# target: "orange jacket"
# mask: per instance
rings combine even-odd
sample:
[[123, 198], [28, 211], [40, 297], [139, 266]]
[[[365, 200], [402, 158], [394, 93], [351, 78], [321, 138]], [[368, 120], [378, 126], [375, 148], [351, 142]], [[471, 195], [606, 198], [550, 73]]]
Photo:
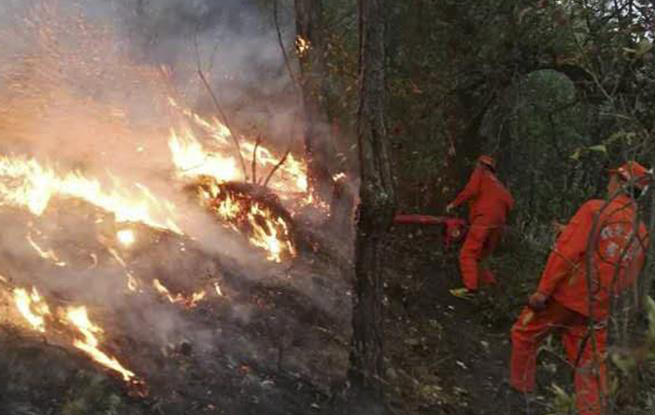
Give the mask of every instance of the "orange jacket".
[[[610, 295], [622, 292], [633, 284], [643, 265], [647, 243], [647, 232], [644, 224], [639, 222], [637, 236], [633, 231], [635, 224], [635, 204], [626, 196], [619, 196], [608, 204], [603, 200], [589, 200], [576, 213], [559, 236], [545, 266], [538, 288], [539, 293], [552, 297], [566, 307], [584, 315], [590, 316], [588, 283], [586, 276], [588, 266], [586, 259], [587, 247], [590, 240], [595, 242], [590, 266], [592, 271], [593, 317], [603, 320], [608, 316]], [[598, 224], [594, 235], [594, 217], [599, 214]]]
[[478, 166], [473, 172], [466, 186], [453, 201], [453, 207], [457, 207], [465, 201], [469, 201], [469, 220], [472, 224], [475, 219], [482, 219], [492, 224], [505, 224], [507, 215], [514, 205], [514, 200], [511, 194], [492, 172]]

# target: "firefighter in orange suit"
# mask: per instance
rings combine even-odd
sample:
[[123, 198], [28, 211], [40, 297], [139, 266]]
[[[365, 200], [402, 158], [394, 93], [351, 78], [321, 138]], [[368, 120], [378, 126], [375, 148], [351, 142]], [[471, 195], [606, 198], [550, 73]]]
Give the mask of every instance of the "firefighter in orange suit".
[[502, 237], [507, 217], [514, 205], [514, 201], [511, 194], [495, 175], [495, 160], [487, 155], [483, 155], [478, 158], [477, 164], [465, 188], [446, 208], [448, 212], [465, 202], [469, 201], [469, 219], [470, 227], [460, 252], [459, 261], [464, 288], [450, 290], [453, 295], [460, 297], [476, 291], [481, 281], [487, 284], [494, 284], [496, 280], [493, 274], [488, 270], [479, 268], [479, 262], [493, 252]]
[[[606, 391], [606, 369], [604, 361], [610, 298], [625, 292], [633, 284], [643, 265], [647, 239], [646, 229], [643, 223], [636, 223], [637, 208], [635, 200], [649, 182], [650, 173], [641, 164], [630, 162], [609, 171], [608, 200], [590, 200], [581, 207], [562, 231], [548, 259], [536, 292], [529, 299], [529, 305], [523, 311], [511, 330], [512, 346], [510, 382], [514, 389], [524, 393], [531, 392], [535, 385], [536, 360], [539, 343], [554, 329], [561, 331], [563, 344], [569, 360], [575, 371], [576, 404], [580, 415], [598, 415], [602, 413], [601, 391]], [[587, 277], [587, 270], [593, 274]], [[587, 255], [588, 244], [591, 250]]]

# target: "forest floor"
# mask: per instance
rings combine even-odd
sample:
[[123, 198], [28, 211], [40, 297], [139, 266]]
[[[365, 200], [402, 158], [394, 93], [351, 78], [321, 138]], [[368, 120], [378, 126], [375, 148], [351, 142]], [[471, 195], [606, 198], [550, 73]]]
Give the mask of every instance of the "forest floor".
[[[535, 283], [534, 276], [521, 275], [502, 265], [496, 273], [499, 285], [482, 291], [471, 299], [460, 299], [451, 295], [449, 289], [462, 287], [457, 265], [457, 247], [443, 251], [437, 229], [399, 229], [388, 249], [396, 256], [385, 277], [388, 297], [385, 333], [387, 362], [387, 377], [391, 384], [390, 400], [396, 412], [404, 414], [438, 414], [485, 415], [528, 414], [537, 415], [556, 412], [555, 407], [560, 411], [572, 403], [566, 398], [557, 400], [549, 387], [554, 382], [567, 391], [571, 372], [562, 359], [558, 341], [547, 341], [541, 353], [536, 400], [530, 403], [508, 387], [509, 359], [511, 350], [510, 329]], [[501, 247], [498, 257], [508, 254]]]

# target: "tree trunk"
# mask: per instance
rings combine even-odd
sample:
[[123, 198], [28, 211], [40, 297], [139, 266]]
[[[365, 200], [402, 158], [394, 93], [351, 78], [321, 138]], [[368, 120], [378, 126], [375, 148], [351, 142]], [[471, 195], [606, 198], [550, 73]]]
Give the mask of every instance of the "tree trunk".
[[383, 0], [359, 0], [360, 38], [360, 101], [357, 126], [361, 180], [355, 246], [355, 276], [354, 303], [352, 320], [353, 334], [351, 349], [349, 378], [354, 388], [380, 395], [382, 390], [382, 281], [382, 260], [381, 249], [388, 232], [395, 210], [395, 199], [384, 117], [385, 68], [384, 21]]
[[301, 74], [299, 80], [301, 89], [304, 115], [303, 128], [309, 190], [324, 201], [329, 201], [332, 193], [332, 180], [330, 155], [335, 153], [334, 147], [330, 141], [328, 124], [326, 118], [324, 88], [325, 77], [324, 46], [324, 37], [322, 31], [322, 0], [295, 0], [297, 36], [309, 42], [309, 49], [299, 53], [299, 58]]

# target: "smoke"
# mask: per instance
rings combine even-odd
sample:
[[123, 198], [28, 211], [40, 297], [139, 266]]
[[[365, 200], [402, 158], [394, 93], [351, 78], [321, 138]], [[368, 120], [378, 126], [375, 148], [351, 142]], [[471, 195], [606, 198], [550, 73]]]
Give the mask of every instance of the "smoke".
[[[143, 196], [143, 186], [158, 199], [172, 203], [179, 227], [209, 254], [209, 260], [194, 256], [195, 264], [164, 260], [181, 257], [179, 245], [163, 245], [159, 252], [132, 259], [141, 274], [154, 278], [166, 276], [186, 290], [203, 274], [216, 267], [212, 254], [232, 257], [255, 274], [263, 270], [263, 261], [195, 204], [189, 202], [174, 174], [168, 142], [171, 127], [181, 120], [167, 102], [171, 95], [182, 104], [207, 113], [215, 111], [196, 73], [199, 61], [238, 132], [265, 131], [270, 144], [284, 148], [294, 139], [296, 106], [277, 40], [269, 21], [252, 1], [171, 0], [162, 1], [90, 0], [82, 2], [5, 0], [0, 5], [0, 35], [11, 40], [0, 52], [0, 154], [34, 159], [62, 175], [75, 171], [86, 177], [96, 178], [104, 189], [127, 189], [126, 193]], [[62, 230], [62, 216], [49, 211], [37, 222], [42, 238], [27, 228], [28, 217], [1, 218], [3, 229], [0, 242], [6, 268], [2, 272], [21, 285], [37, 284], [50, 294], [59, 294], [67, 301], [98, 304], [119, 309], [133, 305], [125, 281], [129, 270], [97, 241], [94, 215], [89, 215]], [[158, 342], [166, 343], [174, 333], [187, 332], [190, 324], [176, 314], [157, 307], [154, 302], [141, 305], [142, 312], [123, 321], [136, 334], [143, 327], [155, 328]], [[35, 248], [25, 241], [28, 234], [38, 241], [39, 247], [65, 256], [64, 252], [79, 252], [80, 258], [59, 259], [76, 266], [35, 265]], [[82, 209], [62, 202], [61, 211]], [[102, 257], [93, 259], [93, 252], [103, 252]]]

